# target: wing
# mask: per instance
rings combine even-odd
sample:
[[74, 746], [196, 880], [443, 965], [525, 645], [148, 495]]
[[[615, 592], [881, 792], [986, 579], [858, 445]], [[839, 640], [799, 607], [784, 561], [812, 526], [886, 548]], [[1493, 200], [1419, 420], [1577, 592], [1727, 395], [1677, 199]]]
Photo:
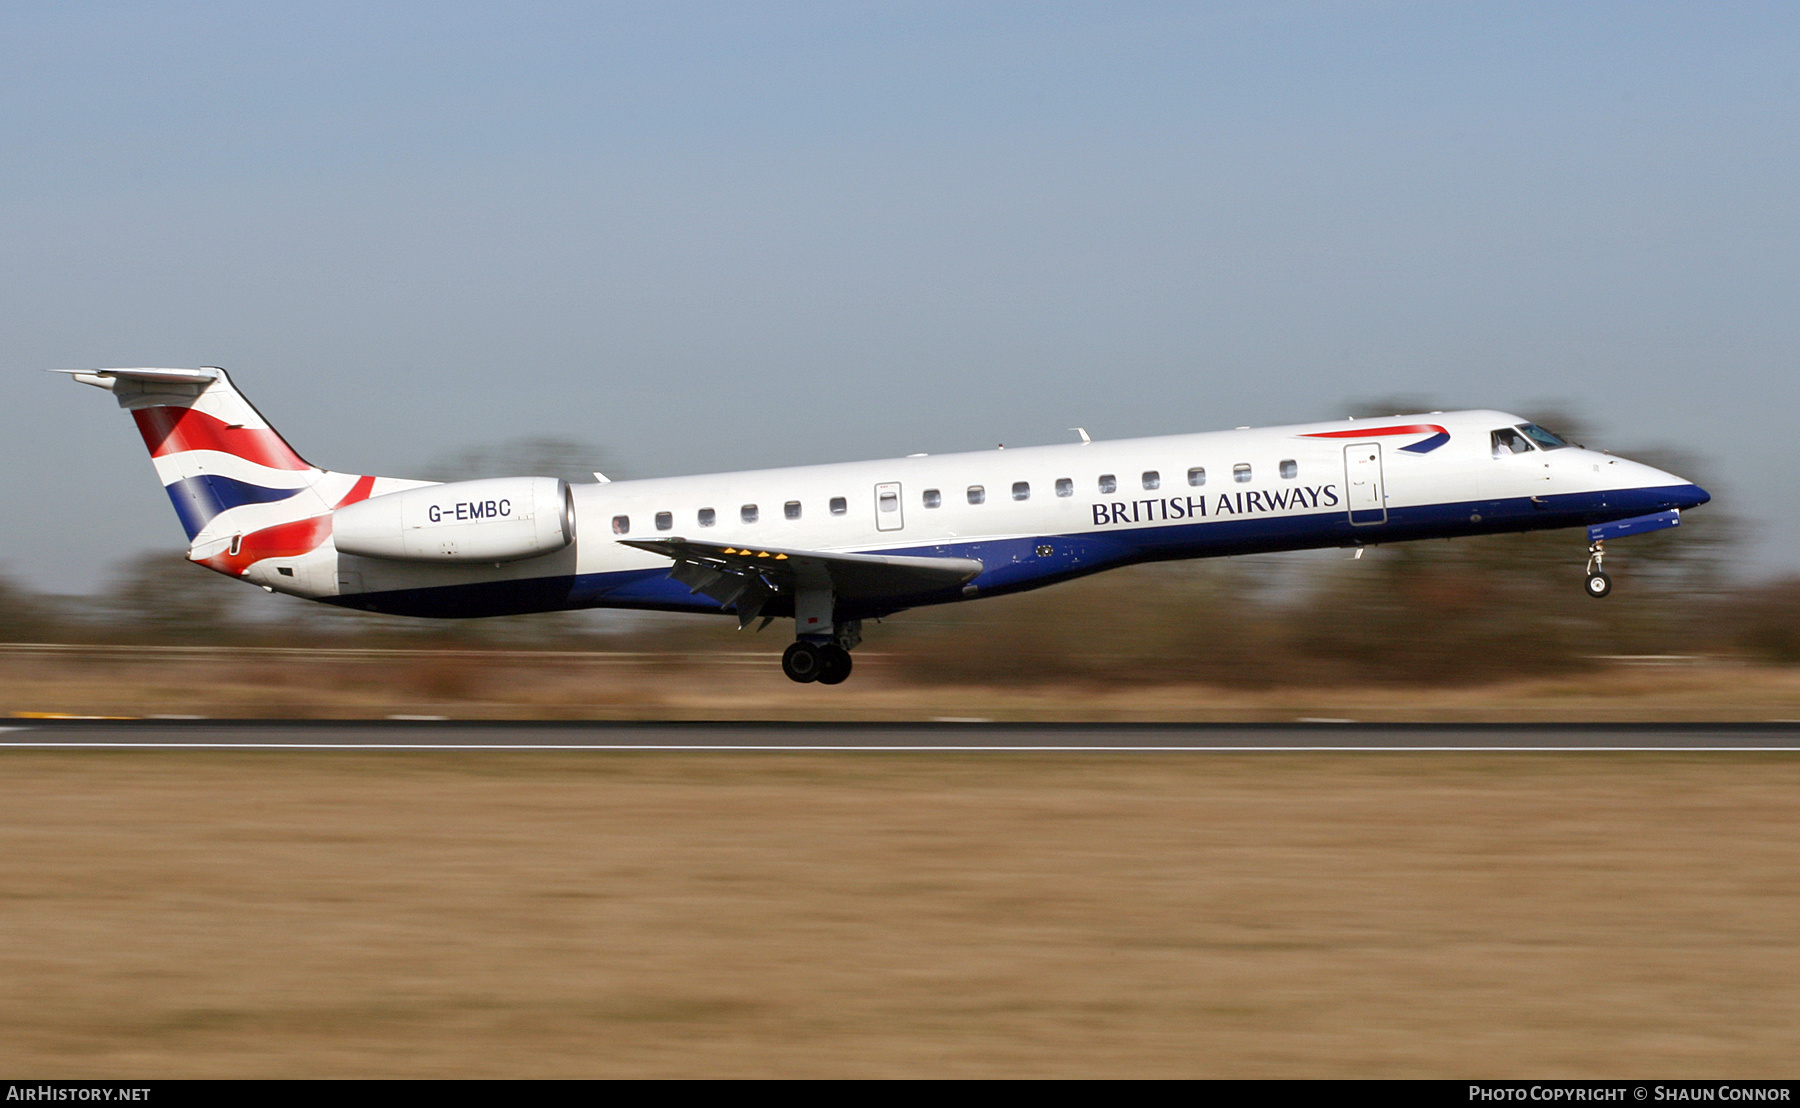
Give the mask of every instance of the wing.
[[964, 584], [982, 572], [984, 564], [975, 559], [837, 553], [704, 543], [681, 538], [618, 541], [625, 545], [669, 557], [674, 563], [670, 574], [674, 579], [728, 607], [735, 605], [741, 625], [755, 618], [771, 595], [805, 588], [828, 588], [839, 600], [876, 601], [908, 597]]

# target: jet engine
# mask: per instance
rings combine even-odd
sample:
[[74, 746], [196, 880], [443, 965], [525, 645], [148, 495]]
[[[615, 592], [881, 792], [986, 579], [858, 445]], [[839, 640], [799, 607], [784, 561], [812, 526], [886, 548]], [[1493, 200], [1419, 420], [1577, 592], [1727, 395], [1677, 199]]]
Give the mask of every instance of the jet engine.
[[333, 514], [333, 537], [339, 552], [374, 558], [436, 562], [506, 562], [536, 557], [564, 549], [575, 539], [574, 498], [566, 481], [545, 477], [519, 477], [447, 483], [386, 494], [337, 509]]

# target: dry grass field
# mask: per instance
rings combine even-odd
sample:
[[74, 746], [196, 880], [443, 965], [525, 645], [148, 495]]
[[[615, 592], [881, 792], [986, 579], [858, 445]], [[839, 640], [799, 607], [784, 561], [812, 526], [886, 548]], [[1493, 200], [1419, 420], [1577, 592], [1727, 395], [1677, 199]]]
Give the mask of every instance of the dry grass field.
[[1800, 761], [1787, 755], [649, 755], [76, 753], [0, 751], [0, 1070], [34, 1076], [687, 1076], [692, 1075], [1791, 1076], [1800, 1041]]

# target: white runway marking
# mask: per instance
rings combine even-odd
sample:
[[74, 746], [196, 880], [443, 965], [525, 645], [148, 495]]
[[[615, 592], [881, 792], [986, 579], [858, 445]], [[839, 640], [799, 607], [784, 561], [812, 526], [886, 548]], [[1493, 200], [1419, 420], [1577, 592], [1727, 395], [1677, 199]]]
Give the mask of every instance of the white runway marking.
[[144, 749], [167, 750], [447, 751], [519, 752], [536, 751], [697, 752], [1034, 753], [1349, 753], [1356, 752], [1377, 753], [1699, 753], [1754, 752], [1800, 753], [1800, 746], [1545, 746], [1511, 745], [1462, 746], [1278, 745], [1136, 745], [981, 745], [725, 744], [542, 744], [199, 742], [3, 741], [0, 749]]

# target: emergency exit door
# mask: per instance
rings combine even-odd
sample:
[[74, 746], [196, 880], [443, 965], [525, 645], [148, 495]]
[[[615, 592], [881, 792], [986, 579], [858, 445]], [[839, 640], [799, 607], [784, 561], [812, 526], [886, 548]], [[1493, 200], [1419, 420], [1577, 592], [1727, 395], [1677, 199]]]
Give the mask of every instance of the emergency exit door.
[[1387, 519], [1381, 449], [1380, 444], [1372, 442], [1347, 446], [1344, 450], [1346, 485], [1346, 499], [1349, 522], [1356, 526], [1367, 526], [1385, 523]]
[[882, 531], [897, 531], [903, 527], [903, 510], [901, 502], [901, 483], [893, 482], [876, 484], [875, 489], [877, 530]]

